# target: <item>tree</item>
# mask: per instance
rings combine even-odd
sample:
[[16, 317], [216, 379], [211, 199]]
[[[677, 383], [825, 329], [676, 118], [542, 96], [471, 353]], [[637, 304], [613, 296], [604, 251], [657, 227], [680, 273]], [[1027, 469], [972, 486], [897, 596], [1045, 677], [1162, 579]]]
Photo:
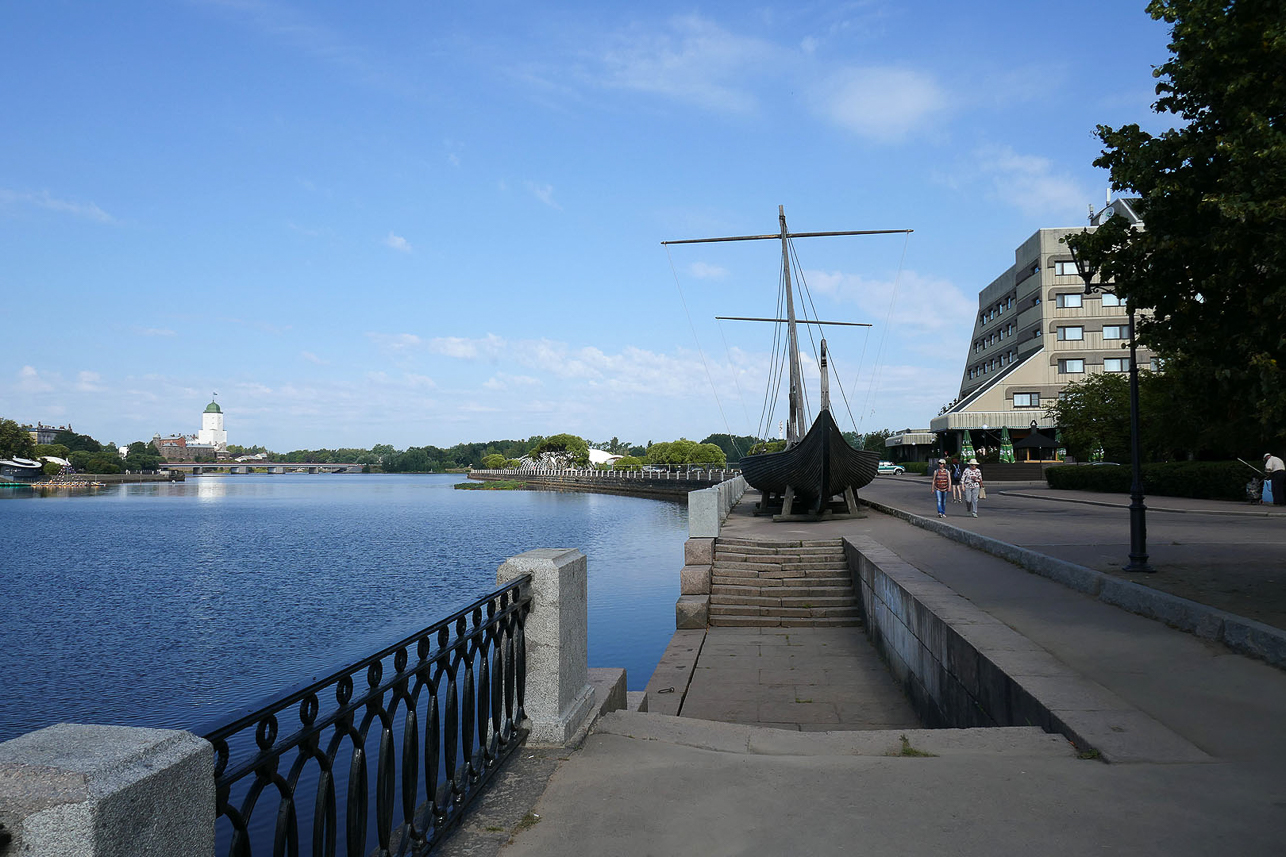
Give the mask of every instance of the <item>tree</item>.
[[155, 470], [163, 463], [164, 459], [151, 444], [141, 441], [135, 441], [129, 445], [127, 454], [124, 460], [125, 466], [128, 470], [134, 471]]
[[83, 451], [94, 453], [99, 452], [102, 448], [101, 444], [88, 435], [78, 434], [68, 430], [58, 431], [52, 442], [65, 446], [70, 452]]
[[1128, 461], [1130, 446], [1129, 410], [1129, 386], [1125, 375], [1113, 373], [1088, 375], [1084, 380], [1068, 384], [1061, 392], [1057, 401], [1046, 409], [1046, 413], [1059, 427], [1069, 453], [1081, 460], [1088, 459], [1092, 453], [1101, 446], [1108, 461]]
[[483, 468], [488, 469], [502, 469], [506, 463], [506, 457], [497, 453], [493, 453], [482, 458], [481, 463]]
[[895, 433], [891, 430], [883, 429], [867, 433], [863, 436], [862, 449], [869, 451], [877, 452], [882, 456], [888, 451], [884, 441]]
[[758, 443], [759, 439], [753, 436], [735, 436], [725, 433], [716, 433], [708, 436], [700, 443], [717, 445], [725, 453], [725, 460], [737, 460], [746, 455], [751, 447]]
[[1123, 218], [1113, 217], [1090, 236], [1069, 238], [1132, 305], [1154, 311], [1138, 323], [1138, 340], [1166, 359], [1165, 372], [1180, 371], [1191, 381], [1187, 391], [1193, 402], [1219, 403], [1219, 421], [1238, 432], [1254, 431], [1266, 445], [1286, 440], [1286, 169], [1286, 18], [1281, 3], [1268, 0], [1150, 0], [1148, 13], [1171, 25], [1170, 59], [1152, 73], [1159, 79], [1155, 112], [1176, 116], [1178, 126], [1154, 136], [1135, 125], [1097, 128], [1105, 147], [1094, 165], [1110, 170], [1112, 187], [1140, 195], [1136, 208], [1145, 223], [1142, 231], [1129, 228]]
[[565, 464], [580, 467], [586, 466], [589, 460], [588, 451], [588, 444], [582, 439], [576, 436], [563, 433], [543, 439], [529, 454], [532, 458], [545, 457], [553, 457], [562, 460]]
[[34, 455], [35, 444], [28, 432], [23, 430], [21, 426], [15, 421], [7, 419], [0, 419], [0, 457], [7, 458], [17, 457], [30, 458]]

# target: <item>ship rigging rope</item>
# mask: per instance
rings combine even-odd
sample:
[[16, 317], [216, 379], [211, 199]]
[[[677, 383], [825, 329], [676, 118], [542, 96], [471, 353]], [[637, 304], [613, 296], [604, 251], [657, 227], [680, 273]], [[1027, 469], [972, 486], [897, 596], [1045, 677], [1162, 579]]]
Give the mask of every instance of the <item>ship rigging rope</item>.
[[[795, 257], [795, 269], [799, 272], [800, 292], [802, 296], [808, 297], [808, 303], [813, 309], [813, 318], [820, 318], [817, 308], [817, 303], [813, 299], [813, 291], [808, 286], [808, 282], [804, 277], [804, 265], [800, 264], [799, 253], [795, 253], [795, 242], [791, 241], [791, 256]], [[844, 402], [844, 408], [849, 415], [849, 422], [853, 423], [854, 433], [858, 428], [858, 422], [853, 416], [853, 406], [849, 402], [849, 395], [844, 388], [844, 381], [840, 376], [840, 368], [835, 361], [835, 356], [829, 355], [828, 363], [833, 369], [836, 386], [840, 387], [840, 397]], [[867, 342], [872, 339], [868, 329], [867, 336], [863, 337], [862, 344], [862, 358], [858, 358], [858, 373], [862, 372], [862, 360], [867, 352]], [[809, 342], [813, 341], [813, 331], [809, 328]], [[817, 345], [814, 341], [813, 354], [817, 357]]]
[[726, 417], [703, 350], [700, 344], [686, 301], [669, 249], [667, 244], [666, 251], [673, 277], [691, 330], [717, 405], [730, 438], [732, 437], [732, 432]]
[[[733, 379], [739, 402], [741, 406], [747, 427], [749, 428], [750, 422], [744, 395], [740, 388], [737, 367], [731, 355], [723, 326], [720, 320], [717, 325], [725, 348], [725, 352]], [[743, 454], [735, 437], [729, 429], [729, 436], [733, 447], [739, 457]]]
[[[799, 260], [792, 240], [790, 246], [790, 252], [794, 262], [794, 267], [797, 273], [797, 278], [801, 286], [801, 296], [806, 298], [815, 319], [820, 317], [803, 273], [802, 265]], [[832, 355], [827, 362], [834, 369], [833, 374], [851, 423], [853, 423], [855, 432], [857, 428], [857, 422], [853, 415], [838, 367]], [[810, 342], [813, 346], [814, 356], [820, 367], [820, 359], [816, 343], [813, 341], [811, 327], [809, 327]], [[862, 355], [864, 359], [865, 344], [869, 339], [869, 328], [868, 334], [864, 339]], [[859, 359], [859, 373], [861, 361]], [[806, 318], [804, 324], [808, 324]]]
[[[774, 339], [770, 352], [770, 362], [768, 380], [765, 390], [764, 402], [761, 412], [761, 420], [758, 430], [758, 436], [766, 441], [771, 439], [771, 424], [780, 390], [781, 380], [785, 363], [780, 346], [781, 338], [781, 325], [774, 326]], [[781, 318], [784, 301], [784, 282], [779, 276], [779, 287], [777, 293], [777, 318]]]
[[[878, 392], [877, 382], [883, 367], [883, 357], [892, 313], [895, 305], [908, 246], [910, 233], [905, 234], [904, 243], [894, 284], [886, 314], [884, 327], [876, 354], [875, 363], [868, 386], [867, 396], [861, 412], [864, 419], [868, 412], [868, 408], [873, 392]], [[860, 421], [857, 428], [860, 434]]]

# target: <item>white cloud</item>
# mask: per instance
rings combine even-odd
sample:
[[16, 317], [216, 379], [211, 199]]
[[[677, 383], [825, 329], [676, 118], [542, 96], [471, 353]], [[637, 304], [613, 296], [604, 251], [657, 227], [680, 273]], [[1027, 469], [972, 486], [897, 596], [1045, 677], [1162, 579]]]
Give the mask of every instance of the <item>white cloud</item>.
[[32, 366], [26, 365], [19, 369], [17, 385], [18, 390], [29, 393], [48, 392], [54, 390], [54, 385], [47, 380]]
[[882, 143], [895, 142], [926, 126], [944, 110], [948, 103], [944, 93], [932, 76], [915, 70], [890, 67], [866, 67], [862, 68], [848, 68], [836, 73], [819, 85], [813, 95], [815, 107], [825, 118], [865, 138]]
[[723, 279], [730, 273], [723, 267], [702, 262], [695, 262], [688, 266], [688, 271], [691, 276], [698, 279]]
[[452, 167], [459, 168], [461, 165], [461, 159], [457, 154], [453, 153], [449, 153], [447, 156], [448, 163], [450, 163]]
[[418, 336], [409, 333], [391, 334], [369, 332], [365, 335], [375, 343], [377, 347], [384, 351], [395, 354], [399, 354], [422, 347], [423, 342]]
[[758, 100], [748, 82], [750, 78], [775, 65], [781, 52], [774, 44], [763, 40], [732, 34], [712, 21], [694, 14], [670, 18], [663, 30], [653, 31], [637, 26], [616, 34], [596, 57], [596, 80], [602, 86], [655, 94], [722, 112], [747, 113], [757, 109]]
[[172, 337], [177, 335], [174, 330], [166, 328], [136, 328], [133, 328], [138, 335], [152, 337]]
[[445, 337], [435, 338], [429, 341], [428, 346], [432, 352], [454, 358], [470, 359], [482, 356], [492, 360], [498, 357], [504, 342], [501, 338], [493, 334], [489, 334], [483, 339], [470, 339], [458, 337]]
[[383, 239], [382, 243], [389, 248], [406, 253], [412, 252], [412, 248], [409, 242], [403, 237], [395, 234], [391, 230], [387, 237]]
[[0, 188], [0, 205], [27, 205], [109, 224], [115, 223], [116, 219], [92, 202], [81, 202], [53, 197], [47, 190], [38, 193], [14, 191], [10, 189]]
[[521, 375], [512, 375], [504, 373], [497, 373], [482, 384], [485, 389], [496, 391], [504, 391], [541, 386], [542, 382], [538, 379], [531, 376]]
[[329, 361], [323, 359], [312, 352], [308, 351], [301, 351], [300, 356], [307, 361], [319, 365], [329, 365]]
[[998, 200], [1016, 207], [1028, 215], [1054, 219], [1067, 218], [1081, 218], [1094, 195], [1065, 173], [1057, 171], [1052, 160], [1038, 156], [1020, 154], [1008, 146], [986, 146], [974, 152], [974, 170], [978, 178], [990, 186], [989, 195]]
[[78, 373], [77, 382], [74, 389], [80, 392], [101, 392], [106, 389], [101, 382], [101, 377], [99, 373], [88, 371], [82, 371]]
[[891, 329], [908, 328], [934, 332], [959, 329], [965, 320], [969, 322], [965, 327], [971, 330], [976, 303], [950, 281], [905, 270], [895, 279], [878, 279], [840, 272], [805, 271], [805, 279], [812, 291], [858, 305], [862, 316], [852, 320], [876, 325], [877, 332], [887, 319]]
[[550, 184], [538, 184], [528, 180], [525, 185], [530, 192], [538, 199], [545, 204], [557, 210], [562, 210], [561, 206], [553, 200], [554, 187]]

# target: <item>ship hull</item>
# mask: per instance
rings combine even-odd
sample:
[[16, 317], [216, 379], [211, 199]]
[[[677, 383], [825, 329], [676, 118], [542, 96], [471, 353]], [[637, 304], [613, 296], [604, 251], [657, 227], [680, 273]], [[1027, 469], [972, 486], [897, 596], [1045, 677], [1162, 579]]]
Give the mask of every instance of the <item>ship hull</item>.
[[763, 493], [766, 499], [769, 495], [783, 495], [792, 488], [794, 508], [808, 510], [813, 514], [820, 513], [833, 496], [844, 494], [849, 488], [856, 490], [870, 483], [876, 475], [879, 459], [879, 453], [853, 449], [848, 443], [828, 410], [822, 410], [807, 434], [795, 446], [780, 452], [749, 456], [741, 460], [741, 467], [748, 484]]

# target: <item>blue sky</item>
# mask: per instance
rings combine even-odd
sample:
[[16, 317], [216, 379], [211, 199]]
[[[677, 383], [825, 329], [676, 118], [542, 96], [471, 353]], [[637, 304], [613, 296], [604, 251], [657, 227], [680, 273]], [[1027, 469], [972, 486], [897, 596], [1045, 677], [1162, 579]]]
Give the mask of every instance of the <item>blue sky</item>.
[[780, 247], [767, 242], [662, 248], [661, 240], [774, 232], [780, 203], [794, 231], [913, 228], [914, 235], [800, 240], [796, 247], [820, 316], [876, 325], [829, 334], [847, 405], [836, 395], [842, 425], [851, 411], [862, 430], [924, 426], [957, 391], [978, 291], [1013, 263], [1013, 249], [1037, 228], [1083, 224], [1088, 204], [1102, 205], [1108, 177], [1090, 165], [1099, 150], [1093, 127], [1136, 122], [1155, 131], [1153, 66], [1165, 61], [1168, 32], [1132, 0], [742, 4], [313, 3], [242, 0], [106, 3], [49, 2], [0, 5], [0, 287], [3, 291], [0, 417], [63, 424], [116, 443], [197, 429], [211, 391], [219, 392], [230, 442], [275, 448], [437, 444], [562, 432], [640, 442], [757, 430], [769, 364], [771, 326], [714, 321], [714, 315], [773, 315]]

